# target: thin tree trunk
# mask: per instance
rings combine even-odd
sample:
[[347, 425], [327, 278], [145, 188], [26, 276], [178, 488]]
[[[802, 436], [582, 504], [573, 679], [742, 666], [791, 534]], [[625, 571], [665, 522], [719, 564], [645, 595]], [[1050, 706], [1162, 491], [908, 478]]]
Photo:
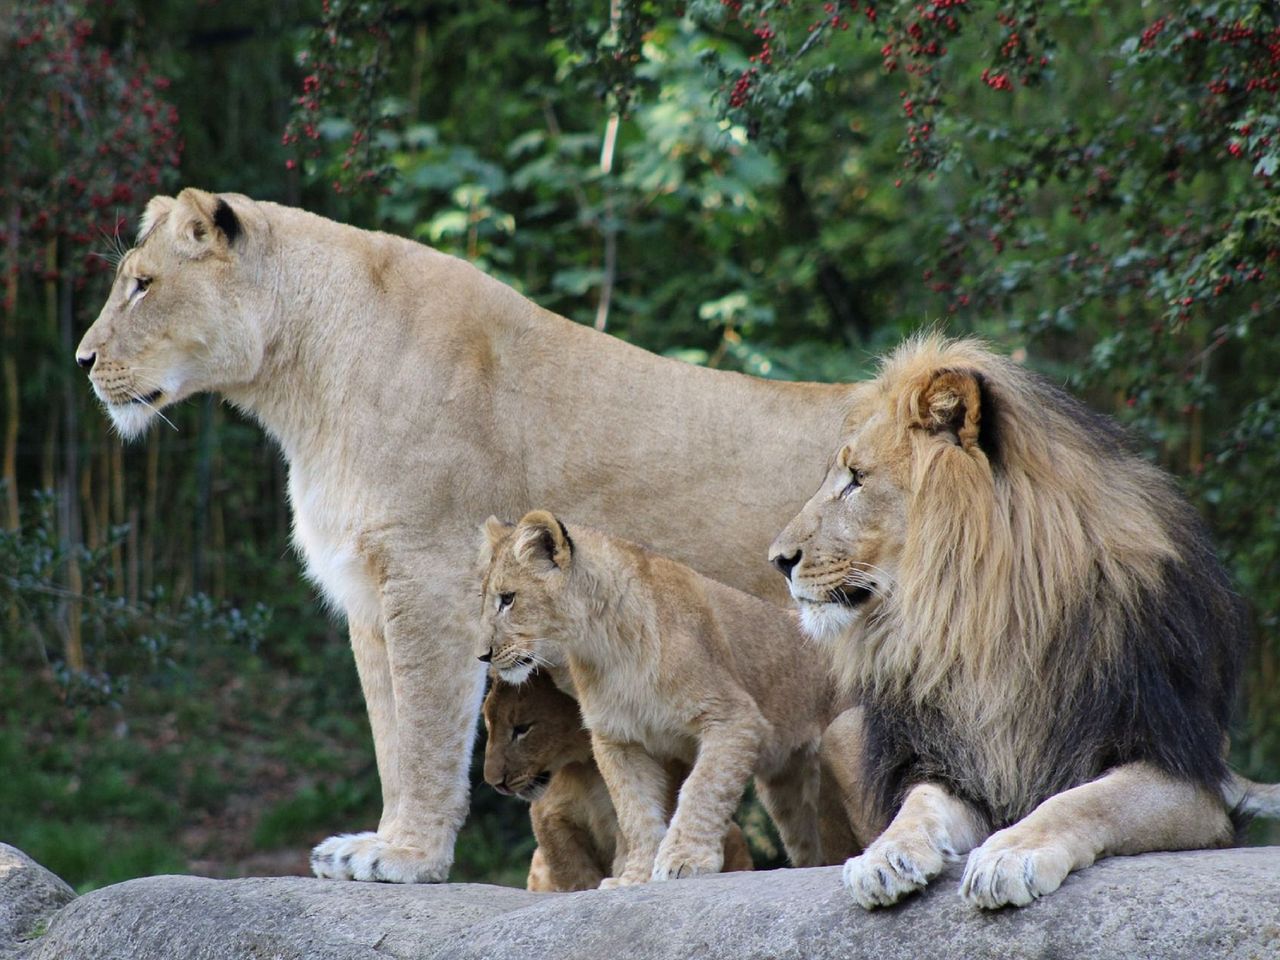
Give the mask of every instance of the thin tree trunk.
[[10, 211], [7, 233], [8, 239], [5, 278], [3, 340], [0, 350], [3, 354], [3, 370], [6, 410], [4, 436], [2, 478], [5, 490], [5, 523], [8, 528], [15, 530], [20, 527], [20, 512], [17, 477], [17, 445], [20, 423], [19, 384], [16, 357], [16, 321], [18, 282], [18, 234], [20, 226], [20, 210], [15, 204]]
[[155, 553], [158, 483], [160, 437], [152, 437], [146, 448], [147, 454], [144, 489], [144, 525], [142, 533], [142, 591], [145, 596], [150, 596], [156, 585]]
[[[83, 586], [78, 554], [82, 543], [79, 491], [77, 487], [79, 464], [77, 409], [73, 379], [65, 375], [62, 379], [63, 429], [63, 478], [60, 501], [62, 546], [66, 553], [66, 569], [68, 596], [65, 619], [65, 652], [68, 668], [82, 673], [85, 668], [81, 631], [81, 597]], [[68, 279], [46, 282], [46, 294], [51, 316], [56, 325], [62, 356], [70, 359], [74, 349], [72, 322], [73, 314], [72, 288]], [[50, 275], [56, 275], [60, 266], [57, 239], [50, 241], [47, 251], [47, 267]]]

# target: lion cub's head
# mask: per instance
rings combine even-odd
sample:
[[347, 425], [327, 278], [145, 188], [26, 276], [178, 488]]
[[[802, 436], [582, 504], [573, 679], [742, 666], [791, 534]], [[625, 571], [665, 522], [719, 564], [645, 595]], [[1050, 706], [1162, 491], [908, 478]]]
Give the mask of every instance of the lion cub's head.
[[94, 389], [119, 432], [127, 438], [141, 434], [161, 408], [199, 392], [249, 384], [260, 368], [266, 347], [262, 321], [270, 310], [266, 285], [259, 283], [254, 262], [267, 229], [261, 210], [250, 199], [237, 195], [215, 195], [187, 188], [176, 198], [154, 197], [142, 218], [138, 244], [121, 259], [108, 300], [76, 350], [77, 363], [88, 371]]
[[487, 647], [481, 658], [489, 661], [500, 678], [515, 685], [527, 679], [538, 665], [559, 666], [560, 660], [557, 644], [574, 636], [577, 605], [569, 582], [575, 546], [563, 524], [547, 511], [531, 511], [515, 526], [490, 517], [482, 527], [481, 564], [486, 568], [482, 591], [482, 634]]
[[495, 680], [484, 702], [483, 715], [487, 733], [484, 768], [484, 779], [499, 792], [518, 796], [527, 801], [535, 800], [545, 788], [552, 774], [567, 764], [587, 761], [591, 756], [589, 733], [583, 727], [576, 701], [558, 689], [545, 671], [537, 671], [518, 686]]

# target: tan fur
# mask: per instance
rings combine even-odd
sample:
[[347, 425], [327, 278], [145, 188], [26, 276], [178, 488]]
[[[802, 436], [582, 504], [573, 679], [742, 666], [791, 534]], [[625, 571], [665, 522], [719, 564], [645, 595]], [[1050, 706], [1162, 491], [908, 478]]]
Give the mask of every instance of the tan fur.
[[[749, 777], [755, 775], [759, 795], [777, 824], [791, 861], [802, 866], [821, 863], [818, 817], [819, 739], [836, 708], [823, 662], [808, 649], [790, 612], [711, 580], [638, 546], [577, 525], [567, 526], [547, 511], [532, 511], [513, 528], [489, 521], [484, 529], [490, 563], [484, 578], [482, 616], [494, 668], [505, 679], [521, 681], [549, 650], [563, 651], [599, 766], [613, 800], [627, 848], [625, 866], [602, 887], [693, 876], [721, 869], [721, 838]], [[672, 783], [667, 765], [672, 759], [693, 765], [668, 826], [665, 799]]]
[[[1142, 597], [1156, 590], [1177, 549], [1167, 534], [1171, 483], [1155, 468], [1130, 454], [1099, 461], [1079, 418], [1040, 401], [1027, 377], [977, 343], [929, 336], [910, 341], [886, 360], [876, 380], [859, 387], [848, 434], [819, 490], [774, 542], [770, 555], [787, 573], [807, 630], [828, 643], [842, 679], [855, 689], [936, 711], [973, 749], [965, 773], [997, 810], [1013, 811], [1018, 822], [998, 832], [982, 813], [935, 783], [912, 787], [885, 833], [845, 867], [845, 882], [863, 907], [887, 904], [924, 885], [950, 860], [972, 850], [961, 892], [981, 908], [1024, 903], [1056, 888], [1068, 872], [1109, 854], [1220, 845], [1231, 835], [1221, 796], [1137, 762], [1036, 803], [1040, 758], [1054, 756], [1048, 719], [1059, 709], [1063, 678], [1043, 672], [1047, 648], [1078, 613], [1081, 588], [1096, 574], [1114, 589], [1106, 603], [1091, 607], [1090, 647], [1065, 667], [1079, 677], [1104, 677], [1118, 660], [1126, 621]], [[999, 388], [999, 478], [983, 444], [983, 382]], [[1238, 779], [1228, 789], [1244, 797], [1250, 785]]]
[[[468, 562], [476, 524], [491, 513], [518, 515], [538, 502], [573, 510], [575, 518], [639, 537], [727, 583], [781, 600], [782, 590], [762, 560], [769, 538], [802, 502], [844, 420], [846, 397], [839, 387], [767, 382], [664, 359], [555, 316], [461, 261], [398, 237], [353, 229], [298, 210], [233, 195], [187, 190], [149, 203], [139, 244], [122, 260], [109, 299], [77, 350], [112, 421], [125, 438], [144, 434], [159, 409], [203, 391], [216, 391], [263, 424], [287, 457], [295, 542], [328, 604], [347, 619], [372, 726], [385, 808], [377, 832], [333, 838], [317, 847], [313, 866], [322, 876], [401, 881], [444, 880], [466, 806], [467, 768], [484, 678], [473, 651], [475, 610]], [[225, 203], [242, 229], [233, 239], [217, 226]]]
[[[591, 890], [620, 868], [626, 848], [619, 834], [616, 815], [605, 784], [592, 758], [589, 734], [583, 726], [576, 701], [559, 690], [545, 671], [539, 671], [519, 687], [495, 679], [481, 709], [487, 733], [485, 752], [485, 781], [503, 793], [512, 793], [530, 802], [530, 815], [538, 846], [530, 866], [528, 889], [546, 891]], [[724, 839], [724, 872], [754, 869], [741, 828], [731, 823]], [[665, 810], [668, 818], [675, 807], [677, 791], [689, 768], [675, 763], [670, 771], [672, 787]]]

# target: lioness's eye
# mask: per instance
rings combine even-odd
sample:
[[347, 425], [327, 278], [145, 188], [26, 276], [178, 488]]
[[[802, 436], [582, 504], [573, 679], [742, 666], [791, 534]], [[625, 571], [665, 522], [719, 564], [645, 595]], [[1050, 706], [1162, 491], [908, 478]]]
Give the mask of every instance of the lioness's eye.
[[841, 491], [840, 495], [842, 498], [847, 496], [863, 485], [864, 474], [860, 471], [851, 469], [851, 479]]
[[146, 292], [152, 282], [152, 278], [144, 276], [134, 277], [134, 286], [129, 295], [129, 299], [131, 300]]
[[529, 723], [530, 724], [521, 724], [513, 726], [512, 731], [512, 740], [514, 741], [520, 739], [528, 733], [533, 724]]
[[499, 595], [497, 608], [499, 612], [511, 606], [514, 600], [515, 595], [512, 591], [508, 593], [503, 593]]

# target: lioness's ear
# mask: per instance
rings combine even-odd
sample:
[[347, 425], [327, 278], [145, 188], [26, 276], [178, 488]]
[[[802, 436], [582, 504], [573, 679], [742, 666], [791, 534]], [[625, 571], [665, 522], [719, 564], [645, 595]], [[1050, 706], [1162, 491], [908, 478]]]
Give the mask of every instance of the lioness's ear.
[[488, 567], [498, 546], [514, 527], [515, 525], [491, 515], [480, 525], [481, 543], [478, 560], [482, 567]]
[[928, 373], [910, 393], [909, 412], [911, 426], [925, 430], [969, 451], [980, 448], [990, 456], [994, 450], [995, 413], [990, 408], [990, 395], [982, 375], [976, 371], [944, 369]]
[[526, 514], [517, 526], [514, 545], [514, 552], [518, 560], [525, 563], [544, 564], [563, 570], [567, 569], [573, 555], [573, 543], [564, 524], [548, 511], [536, 510]]
[[149, 201], [140, 221], [137, 238], [135, 245], [140, 245], [150, 234], [160, 221], [164, 219], [172, 210], [176, 202], [174, 198], [163, 196], [156, 196]]
[[174, 239], [187, 247], [194, 254], [214, 246], [231, 247], [243, 231], [241, 221], [228, 202], [224, 198], [188, 187], [180, 193], [169, 218]]

